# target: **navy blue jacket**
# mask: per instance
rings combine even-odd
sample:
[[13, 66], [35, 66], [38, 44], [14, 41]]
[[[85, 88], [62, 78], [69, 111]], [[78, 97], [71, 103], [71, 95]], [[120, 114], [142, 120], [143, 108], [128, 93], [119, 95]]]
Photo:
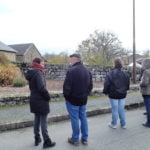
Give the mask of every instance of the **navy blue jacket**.
[[63, 87], [63, 92], [65, 99], [71, 103], [73, 105], [79, 106], [86, 105], [87, 101], [87, 98], [93, 87], [92, 79], [92, 75], [91, 74], [87, 69], [81, 62], [77, 62], [77, 63], [70, 67], [66, 75], [66, 76]]
[[31, 69], [27, 71], [26, 78], [29, 82], [29, 87], [31, 92], [30, 99], [30, 109], [32, 113], [34, 113], [42, 115], [48, 114], [50, 110], [49, 109], [49, 104], [50, 96], [46, 88], [46, 84], [43, 72], [39, 71], [41, 70], [35, 69]]
[[129, 90], [130, 81], [128, 76], [127, 73], [126, 73], [120, 69], [119, 68], [115, 68], [113, 69], [112, 70], [112, 71], [108, 73], [105, 79], [103, 93], [109, 96], [110, 98], [117, 99], [125, 98], [127, 93], [127, 90]]

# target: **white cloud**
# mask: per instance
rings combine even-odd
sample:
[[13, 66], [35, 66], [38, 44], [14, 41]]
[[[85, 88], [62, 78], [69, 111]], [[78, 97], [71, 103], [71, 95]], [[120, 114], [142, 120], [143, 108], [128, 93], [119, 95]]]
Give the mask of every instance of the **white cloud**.
[[[0, 36], [0, 40], [7, 44], [24, 43], [33, 42], [39, 49], [43, 49], [43, 52], [50, 50], [59, 52], [63, 50], [66, 51], [71, 52], [76, 49], [79, 43], [86, 38], [97, 29], [104, 30], [109, 30], [114, 32], [118, 35], [124, 46], [132, 49], [132, 0], [12, 0], [0, 0], [0, 10], [4, 9], [0, 13], [1, 21]], [[149, 29], [150, 23], [148, 19], [150, 14], [149, 5], [149, 0], [136, 0], [136, 33], [137, 49], [150, 48], [148, 40], [149, 34]]]

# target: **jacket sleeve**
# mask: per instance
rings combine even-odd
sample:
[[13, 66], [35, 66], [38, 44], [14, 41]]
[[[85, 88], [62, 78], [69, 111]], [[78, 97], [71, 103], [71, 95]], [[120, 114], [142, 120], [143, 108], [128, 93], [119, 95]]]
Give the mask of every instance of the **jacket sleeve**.
[[127, 76], [127, 90], [131, 89], [130, 88], [130, 79], [128, 75]]
[[143, 73], [140, 84], [140, 87], [145, 87], [149, 85], [149, 80], [150, 80], [148, 72], [145, 70]]
[[110, 82], [109, 74], [108, 74], [105, 79], [104, 84], [103, 93], [107, 95], [108, 93], [109, 95]]
[[123, 73], [125, 77], [125, 82], [127, 90], [129, 90], [130, 86], [130, 78], [127, 72], [123, 71]]
[[70, 97], [71, 93], [72, 81], [71, 73], [69, 70], [66, 75], [66, 76], [63, 86], [63, 94], [66, 99], [68, 99]]
[[49, 101], [50, 99], [50, 95], [47, 89], [46, 88], [44, 81], [44, 76], [43, 78], [42, 74], [38, 73], [36, 77], [36, 82], [37, 80], [36, 84], [37, 82], [37, 89], [42, 96], [43, 96], [46, 101]]

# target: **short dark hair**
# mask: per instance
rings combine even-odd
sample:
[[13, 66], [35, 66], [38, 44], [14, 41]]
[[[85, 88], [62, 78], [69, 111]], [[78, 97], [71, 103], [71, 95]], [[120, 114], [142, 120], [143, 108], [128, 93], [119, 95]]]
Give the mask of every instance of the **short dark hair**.
[[34, 57], [33, 62], [40, 64], [42, 60], [39, 58], [35, 58]]
[[75, 53], [69, 56], [71, 57], [69, 58], [74, 57], [81, 59], [81, 58], [80, 54]]
[[114, 64], [115, 64], [115, 68], [122, 68], [122, 63], [120, 59], [115, 59]]

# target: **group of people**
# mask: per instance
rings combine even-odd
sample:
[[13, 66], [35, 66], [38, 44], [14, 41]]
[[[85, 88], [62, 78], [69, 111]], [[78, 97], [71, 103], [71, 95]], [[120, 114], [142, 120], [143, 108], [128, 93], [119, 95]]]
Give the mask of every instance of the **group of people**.
[[[81, 60], [81, 56], [78, 54], [71, 54], [70, 57], [70, 62], [71, 66], [68, 70], [66, 76], [63, 86], [63, 92], [66, 102], [66, 107], [70, 117], [72, 130], [72, 135], [68, 138], [68, 142], [73, 145], [80, 145], [80, 140], [83, 145], [88, 145], [88, 125], [86, 113], [86, 107], [88, 96], [92, 90], [93, 86], [92, 76], [90, 72], [83, 64]], [[35, 58], [32, 63], [30, 68], [26, 74], [26, 78], [29, 82], [29, 87], [31, 92], [30, 99], [30, 109], [33, 114], [34, 112], [34, 132], [35, 146], [38, 146], [41, 141], [40, 130], [40, 126], [42, 134], [44, 143], [43, 144], [43, 148], [53, 147], [57, 144], [52, 141], [48, 134], [47, 123], [47, 117], [50, 110], [49, 105], [50, 95], [46, 87], [45, 74], [44, 61], [39, 58]], [[117, 123], [118, 117], [120, 120], [120, 124], [123, 129], [127, 128], [126, 127], [126, 119], [124, 107], [125, 107], [125, 99], [127, 94], [127, 90], [129, 90], [130, 80], [127, 73], [122, 70], [122, 64], [120, 59], [116, 59], [114, 62], [114, 67], [107, 75], [105, 79], [103, 93], [108, 95], [112, 109], [112, 120], [109, 124], [109, 127], [116, 129], [117, 127]], [[150, 69], [147, 70], [148, 65], [146, 64], [145, 70], [143, 73], [142, 79], [140, 84], [146, 107], [147, 113], [147, 122], [142, 125], [146, 126], [150, 126], [150, 83]], [[146, 61], [150, 67], [150, 60]], [[81, 140], [80, 137], [80, 131], [81, 133]]]

